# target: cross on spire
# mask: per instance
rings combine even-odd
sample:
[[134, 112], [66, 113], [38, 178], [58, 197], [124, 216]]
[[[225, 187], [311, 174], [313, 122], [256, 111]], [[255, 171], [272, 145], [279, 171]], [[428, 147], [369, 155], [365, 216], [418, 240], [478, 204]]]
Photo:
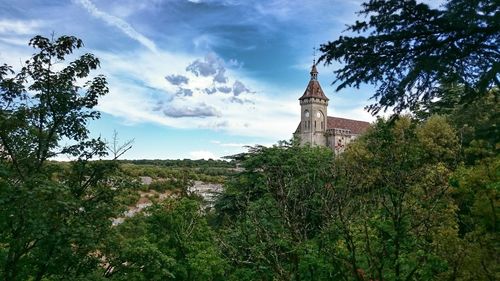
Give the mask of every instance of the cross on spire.
[[316, 68], [316, 47], [313, 47], [313, 63], [310, 74], [311, 74], [311, 80], [317, 80], [317, 76], [318, 72]]
[[317, 64], [316, 63], [316, 47], [313, 47], [313, 65]]

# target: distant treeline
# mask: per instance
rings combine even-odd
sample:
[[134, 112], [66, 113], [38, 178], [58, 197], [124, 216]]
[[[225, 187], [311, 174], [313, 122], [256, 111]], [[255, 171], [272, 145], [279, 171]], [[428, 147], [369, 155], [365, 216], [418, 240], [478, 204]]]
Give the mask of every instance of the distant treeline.
[[235, 174], [236, 163], [233, 161], [231, 162], [219, 160], [193, 160], [186, 159], [182, 160], [124, 160], [118, 161], [121, 168], [126, 175], [134, 177], [148, 176], [154, 179], [174, 179], [197, 180], [205, 182], [218, 183], [223, 183], [226, 177]]
[[119, 160], [119, 163], [127, 164], [142, 165], [150, 165], [167, 167], [186, 168], [236, 168], [236, 163], [233, 161], [215, 160], [211, 159], [207, 160], [199, 159], [201, 160], [181, 159], [174, 160], [146, 159], [140, 159], [138, 160]]

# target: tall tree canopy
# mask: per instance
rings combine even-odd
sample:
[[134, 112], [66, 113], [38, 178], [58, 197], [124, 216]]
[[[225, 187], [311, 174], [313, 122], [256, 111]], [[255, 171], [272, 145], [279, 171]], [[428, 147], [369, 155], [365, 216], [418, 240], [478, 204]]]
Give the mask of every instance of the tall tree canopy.
[[[457, 133], [444, 117], [435, 115], [422, 122], [404, 116], [393, 121], [378, 120], [364, 135], [348, 146], [345, 152], [335, 157], [325, 148], [289, 145], [285, 143], [281, 146], [252, 148], [249, 153], [237, 158], [245, 169], [227, 182], [225, 190], [215, 205], [221, 250], [228, 259], [229, 270], [227, 280], [452, 280], [494, 280], [496, 248], [492, 242], [499, 237], [494, 232], [496, 228], [497, 195], [494, 182], [497, 181], [494, 166], [460, 170], [453, 185], [449, 181], [458, 164], [460, 144]], [[473, 174], [480, 172], [482, 181]], [[496, 159], [487, 163], [499, 163]]]
[[[114, 196], [119, 192], [122, 180], [113, 176], [116, 164], [99, 161], [87, 161], [92, 157], [106, 154], [105, 143], [99, 139], [90, 139], [86, 125], [89, 120], [99, 117], [99, 113], [93, 109], [97, 104], [98, 98], [109, 91], [104, 76], [97, 76], [86, 82], [81, 80], [99, 66], [99, 60], [91, 54], [85, 54], [68, 63], [64, 58], [83, 46], [82, 40], [69, 36], [63, 36], [53, 40], [37, 35], [29, 42], [37, 51], [16, 74], [8, 65], [0, 66], [0, 279], [8, 281], [19, 280], [76, 280], [96, 268], [100, 264], [98, 247], [111, 227], [111, 218], [120, 213]], [[78, 159], [65, 167], [47, 161], [58, 154], [70, 154]], [[67, 144], [61, 144], [63, 139]]]
[[415, 0], [370, 0], [363, 4], [359, 14], [365, 16], [364, 20], [357, 21], [346, 29], [357, 36], [342, 36], [321, 46], [322, 55], [320, 59], [330, 64], [336, 61], [344, 64], [334, 72], [338, 76], [333, 83], [338, 83], [337, 90], [352, 86], [359, 87], [362, 83], [375, 84], [377, 88], [373, 97], [377, 102], [367, 107], [371, 113], [376, 114], [381, 110], [393, 108], [396, 113], [408, 108], [413, 109], [419, 102], [428, 101], [440, 95], [440, 87], [444, 85], [457, 84], [463, 86], [465, 91], [461, 99], [470, 100], [483, 95], [492, 89], [500, 86], [499, 76], [500, 66], [500, 7], [497, 0], [448, 0], [440, 9], [434, 9], [423, 3], [419, 3]]

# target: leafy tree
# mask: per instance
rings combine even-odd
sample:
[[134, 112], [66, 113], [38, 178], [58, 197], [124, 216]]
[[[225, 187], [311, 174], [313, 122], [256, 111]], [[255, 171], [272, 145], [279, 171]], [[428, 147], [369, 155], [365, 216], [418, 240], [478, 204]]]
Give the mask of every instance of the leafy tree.
[[[63, 36], [52, 40], [36, 35], [29, 43], [38, 51], [24, 65], [17, 74], [7, 65], [0, 66], [0, 279], [9, 281], [18, 280], [77, 279], [85, 275], [99, 265], [98, 252], [99, 245], [106, 236], [110, 226], [110, 220], [119, 210], [114, 198], [124, 183], [123, 179], [113, 176], [116, 166], [114, 162], [98, 161], [88, 161], [93, 157], [105, 156], [105, 143], [99, 139], [90, 139], [86, 125], [88, 121], [99, 117], [99, 113], [93, 109], [97, 104], [98, 98], [108, 92], [105, 77], [98, 75], [86, 82], [81, 81], [99, 66], [99, 60], [91, 54], [85, 54], [68, 63], [64, 62], [66, 57], [84, 45], [81, 40], [71, 36]], [[49, 162], [50, 158], [59, 155], [70, 155], [78, 159], [66, 167]]]
[[443, 94], [441, 99], [423, 104], [420, 107], [416, 112], [416, 115], [423, 120], [434, 114], [446, 116], [450, 122], [458, 131], [462, 150], [462, 158], [466, 164], [471, 165], [480, 160], [489, 157], [493, 157], [498, 154], [500, 147], [500, 135], [498, 125], [500, 122], [500, 93], [498, 88], [493, 89], [487, 93], [480, 99], [472, 101], [467, 104], [462, 104], [458, 101], [463, 94], [463, 88], [455, 86], [441, 89], [444, 92], [453, 92], [453, 95], [449, 95]]
[[498, 231], [500, 224], [498, 219], [500, 211], [500, 197], [499, 193], [500, 173], [500, 159], [498, 155], [480, 160], [473, 166], [461, 166], [454, 172], [451, 182], [454, 188], [452, 194], [459, 208], [457, 213], [458, 217], [460, 239], [449, 245], [448, 249], [443, 249], [444, 255], [453, 270], [447, 272], [446, 277], [450, 280], [497, 280], [499, 276], [498, 254], [500, 250], [499, 244], [500, 236]]
[[149, 208], [145, 212], [127, 220], [115, 229], [115, 238], [109, 240], [105, 249], [107, 267], [105, 277], [112, 280], [223, 280], [226, 264], [216, 244], [214, 232], [210, 228], [201, 210], [200, 202], [189, 198], [175, 198], [156, 204]]
[[348, 147], [347, 151], [341, 155], [337, 162], [334, 193], [330, 211], [332, 219], [331, 232], [340, 234], [343, 242], [333, 249], [338, 258], [345, 261], [355, 280], [425, 280], [436, 279], [437, 274], [446, 271], [446, 263], [440, 252], [440, 246], [450, 239], [457, 237], [454, 204], [450, 194], [448, 179], [455, 166], [458, 149], [458, 141], [453, 128], [441, 117], [435, 116], [422, 124], [416, 124], [406, 117], [400, 119], [393, 123], [379, 120], [369, 132], [359, 140]]
[[221, 242], [219, 243], [234, 269], [228, 279], [233, 280], [318, 280], [335, 278], [335, 263], [325, 250], [323, 237], [319, 236], [326, 221], [323, 210], [330, 202], [326, 200], [328, 191], [325, 187], [332, 177], [331, 171], [333, 158], [332, 152], [325, 148], [300, 147], [283, 142], [281, 145], [269, 148], [263, 147], [253, 147], [249, 153], [237, 156], [245, 170], [229, 181], [222, 196], [216, 204]]
[[456, 214], [457, 208], [453, 200], [449, 178], [457, 164], [459, 145], [456, 133], [443, 117], [434, 116], [422, 123], [404, 117], [394, 122], [379, 120], [367, 134], [351, 144], [345, 152], [334, 159], [328, 149], [286, 145], [269, 148], [257, 147], [239, 157], [245, 170], [227, 183], [224, 193], [216, 205], [222, 249], [234, 268], [229, 278], [245, 280], [418, 280], [445, 279], [457, 263], [452, 257], [460, 253], [459, 249], [450, 245], [466, 245], [459, 235]]
[[337, 40], [321, 45], [322, 59], [327, 64], [337, 61], [345, 64], [336, 71], [338, 85], [337, 90], [352, 86], [358, 87], [363, 83], [375, 84], [377, 88], [373, 98], [378, 102], [367, 107], [374, 114], [391, 107], [398, 113], [407, 108], [413, 109], [419, 102], [428, 101], [439, 95], [440, 86], [453, 84], [460, 85], [465, 91], [462, 101], [480, 98], [495, 87], [499, 88], [500, 55], [499, 48], [500, 30], [498, 1], [492, 0], [447, 0], [442, 9], [430, 8], [427, 4], [419, 3], [415, 0], [369, 0], [363, 4], [363, 8], [359, 13], [367, 18], [348, 26], [347, 30], [358, 35], [352, 36], [341, 36]]

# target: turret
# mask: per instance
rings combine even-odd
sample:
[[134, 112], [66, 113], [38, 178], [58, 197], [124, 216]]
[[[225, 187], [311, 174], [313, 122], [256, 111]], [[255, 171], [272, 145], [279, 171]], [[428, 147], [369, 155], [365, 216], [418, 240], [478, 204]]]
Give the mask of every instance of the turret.
[[329, 100], [325, 95], [317, 79], [318, 73], [315, 62], [313, 64], [310, 73], [310, 80], [304, 94], [299, 99], [301, 107], [300, 139], [302, 144], [307, 144], [316, 145], [323, 144], [327, 141], [325, 136], [327, 124], [327, 109]]

